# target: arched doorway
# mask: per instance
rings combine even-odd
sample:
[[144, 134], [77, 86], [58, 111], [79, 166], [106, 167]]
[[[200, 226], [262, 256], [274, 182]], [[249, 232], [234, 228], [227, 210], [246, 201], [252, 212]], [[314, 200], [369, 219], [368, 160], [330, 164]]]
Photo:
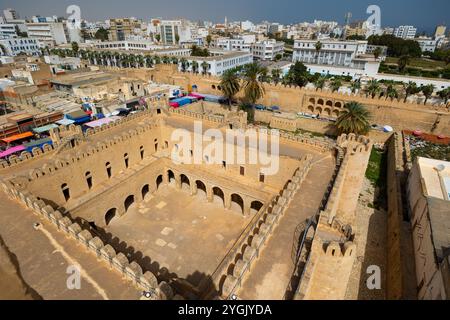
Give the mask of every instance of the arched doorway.
[[175, 176], [173, 172], [174, 171], [169, 170], [167, 174], [168, 176], [168, 180], [169, 184], [175, 184], [176, 182]]
[[105, 222], [107, 226], [109, 225], [112, 220], [113, 219], [115, 218], [117, 211], [117, 209], [115, 208], [111, 208], [113, 209], [108, 210], [106, 214], [105, 215]]
[[141, 191], [142, 196], [142, 200], [145, 200], [145, 198], [150, 192], [150, 188], [148, 184], [144, 186]]
[[156, 180], [156, 190], [159, 190], [160, 185], [163, 183], [163, 176], [161, 175], [159, 175]]
[[207, 191], [206, 186], [202, 181], [198, 180], [196, 182], [197, 191], [197, 195], [200, 199], [205, 200], [207, 199]]
[[190, 192], [190, 181], [188, 177], [186, 175], [182, 174], [180, 178], [181, 180], [181, 186], [182, 190], [184, 190]]
[[225, 196], [223, 191], [218, 187], [214, 187], [213, 190], [213, 202], [218, 204], [224, 207], [225, 205]]
[[241, 196], [237, 194], [233, 194], [231, 197], [231, 210], [235, 211], [239, 213], [244, 214], [244, 202]]
[[263, 203], [259, 201], [253, 201], [251, 204], [251, 214], [255, 214], [259, 212], [263, 206]]
[[135, 203], [135, 199], [134, 195], [129, 195], [131, 196], [128, 196], [124, 202], [125, 212], [126, 213], [131, 206]]

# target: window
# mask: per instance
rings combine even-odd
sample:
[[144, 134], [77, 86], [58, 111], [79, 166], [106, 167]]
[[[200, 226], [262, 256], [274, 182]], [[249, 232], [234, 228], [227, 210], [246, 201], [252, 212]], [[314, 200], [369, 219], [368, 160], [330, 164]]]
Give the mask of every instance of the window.
[[125, 167], [128, 168], [129, 166], [129, 157], [127, 153], [125, 154], [124, 155]]
[[245, 175], [245, 167], [241, 166], [240, 169], [240, 175], [243, 176]]
[[112, 174], [112, 170], [111, 165], [108, 161], [105, 166], [107, 171], [108, 178], [111, 178]]
[[226, 161], [222, 161], [222, 165], [225, 170], [227, 165]]
[[140, 153], [141, 161], [144, 157], [145, 153], [144, 147], [142, 145], [140, 148]]
[[266, 182], [265, 181], [265, 175], [262, 173], [260, 173], [259, 181], [262, 183]]
[[89, 189], [91, 189], [93, 185], [92, 180], [92, 176], [91, 172], [86, 172], [85, 177], [86, 177], [86, 181]]
[[63, 184], [61, 187], [65, 200], [66, 201], [68, 201], [70, 198], [70, 192], [69, 188], [67, 184]]

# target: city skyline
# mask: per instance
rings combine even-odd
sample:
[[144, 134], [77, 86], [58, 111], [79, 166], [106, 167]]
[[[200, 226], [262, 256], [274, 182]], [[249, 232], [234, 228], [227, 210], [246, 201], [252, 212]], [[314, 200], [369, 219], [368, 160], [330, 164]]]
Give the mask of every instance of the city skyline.
[[[67, 17], [66, 10], [67, 6], [74, 4], [81, 6], [82, 18], [91, 21], [105, 20], [109, 18], [131, 16], [142, 19], [148, 19], [157, 17], [168, 18], [184, 18], [195, 21], [199, 20], [221, 22], [227, 16], [229, 21], [249, 20], [255, 22], [266, 20], [286, 24], [291, 24], [307, 21], [320, 20], [335, 21], [343, 25], [345, 13], [352, 12], [352, 21], [365, 20], [368, 16], [366, 10], [369, 5], [374, 4], [380, 6], [382, 17], [381, 21], [382, 27], [394, 27], [400, 25], [413, 25], [417, 27], [419, 32], [433, 32], [435, 27], [440, 24], [450, 25], [450, 17], [445, 13], [450, 11], [450, 2], [445, 0], [434, 0], [435, 5], [431, 6], [427, 3], [416, 0], [409, 1], [403, 0], [393, 2], [384, 0], [369, 0], [357, 1], [353, 0], [339, 1], [324, 0], [319, 3], [312, 3], [304, 1], [295, 2], [284, 0], [277, 1], [277, 8], [267, 1], [260, 1], [250, 0], [243, 2], [232, 0], [225, 2], [194, 0], [187, 6], [180, 0], [151, 1], [135, 0], [132, 4], [116, 1], [110, 1], [107, 7], [102, 2], [81, 0], [75, 1], [64, 1], [44, 0], [40, 1], [39, 9], [31, 8], [28, 1], [18, 0], [13, 1], [5, 0], [2, 8], [12, 7], [23, 17], [29, 18], [35, 15], [47, 16], [52, 15]], [[398, 16], [399, 9], [403, 11], [401, 16]], [[235, 13], [238, 6], [238, 13]]]

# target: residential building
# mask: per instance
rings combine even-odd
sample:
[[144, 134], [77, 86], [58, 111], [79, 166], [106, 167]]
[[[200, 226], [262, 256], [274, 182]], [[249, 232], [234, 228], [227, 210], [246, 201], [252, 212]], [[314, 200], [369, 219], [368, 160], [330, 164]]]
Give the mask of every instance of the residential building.
[[102, 42], [94, 43], [93, 46], [98, 49], [115, 50], [138, 51], [150, 51], [163, 48], [162, 46], [156, 45], [150, 40], [141, 40], [139, 41], [116, 41]]
[[[253, 62], [253, 57], [251, 53], [243, 52], [213, 52], [211, 49], [212, 56], [208, 57], [195, 57], [189, 56], [184, 58], [187, 62], [184, 64], [185, 68], [183, 71], [183, 63], [179, 61], [179, 71], [195, 72], [207, 74], [215, 76], [221, 76], [224, 71], [248, 64]], [[204, 65], [206, 66], [206, 70], [203, 69]]]
[[225, 51], [238, 51], [251, 52], [251, 43], [247, 43], [244, 38], [231, 38], [223, 37], [221, 38], [217, 38], [214, 42], [214, 47]]
[[134, 28], [132, 20], [129, 18], [124, 18], [120, 19], [110, 19], [109, 24], [110, 22], [110, 26], [109, 35], [111, 41], [122, 41], [126, 40], [127, 37], [131, 35]]
[[414, 39], [416, 35], [418, 29], [413, 26], [409, 26], [405, 25], [404, 26], [400, 26], [394, 29], [394, 36], [405, 39]]
[[423, 37], [422, 37], [414, 39], [419, 43], [422, 52], [434, 52], [436, 49], [438, 40], [431, 38]]
[[66, 31], [63, 23], [59, 22], [40, 22], [34, 23], [28, 23], [26, 24], [28, 31], [28, 36], [31, 38], [37, 39], [43, 46], [47, 46], [51, 47], [55, 45], [59, 45], [68, 43], [68, 40], [66, 36]]
[[252, 51], [253, 57], [257, 60], [274, 60], [279, 55], [283, 56], [284, 50], [284, 42], [272, 40], [271, 38], [270, 40], [266, 40], [258, 42], [252, 45]]
[[172, 45], [177, 44], [177, 39], [180, 40], [180, 30], [182, 26], [182, 24], [181, 20], [176, 20], [172, 21], [166, 20], [162, 20], [160, 26], [160, 31], [161, 39], [162, 43]]
[[0, 24], [0, 39], [11, 38], [19, 36], [17, 34], [16, 26], [13, 24]]
[[321, 41], [321, 50], [316, 49], [317, 40], [296, 40], [294, 43], [293, 62], [299, 61], [304, 63], [310, 73], [319, 73], [325, 75], [339, 75], [350, 76], [354, 78], [365, 76], [374, 77], [378, 72], [380, 61], [374, 59], [373, 55], [367, 54], [367, 41], [349, 41], [327, 40]]
[[419, 299], [428, 300], [448, 300], [450, 296], [450, 249], [450, 219], [450, 162], [418, 157], [414, 163], [409, 176], [407, 186], [407, 201], [411, 222], [417, 285]]
[[4, 48], [6, 52], [3, 54], [10, 56], [16, 56], [23, 53], [30, 55], [37, 56], [41, 53], [40, 49], [39, 40], [32, 38], [12, 38], [0, 40], [0, 43]]

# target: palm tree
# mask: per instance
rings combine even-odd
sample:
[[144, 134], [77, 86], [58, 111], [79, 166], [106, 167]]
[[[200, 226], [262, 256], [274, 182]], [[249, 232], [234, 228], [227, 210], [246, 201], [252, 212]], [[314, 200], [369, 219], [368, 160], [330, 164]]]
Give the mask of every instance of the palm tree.
[[207, 46], [210, 47], [211, 41], [212, 43], [212, 39], [211, 35], [208, 34], [206, 37]]
[[221, 78], [220, 86], [222, 91], [224, 95], [228, 100], [231, 107], [231, 103], [234, 98], [234, 97], [240, 90], [240, 81], [239, 77], [234, 69], [229, 69], [224, 72]]
[[378, 59], [380, 56], [382, 52], [382, 51], [380, 47], [376, 47], [374, 51], [373, 52], [375, 59]]
[[342, 85], [342, 81], [339, 79], [333, 79], [331, 83], [331, 86], [332, 92], [338, 91]]
[[370, 80], [366, 89], [368, 94], [370, 94], [372, 98], [376, 98], [375, 97], [380, 90], [380, 85], [377, 80]]
[[400, 72], [403, 72], [408, 64], [409, 64], [410, 58], [408, 55], [402, 55], [398, 60], [397, 64]]
[[201, 65], [203, 72], [201, 72], [205, 75], [206, 75], [210, 67], [209, 63], [205, 61], [204, 60], [201, 64]]
[[185, 59], [184, 57], [180, 59], [181, 68], [182, 72], [185, 72], [187, 68], [187, 62], [186, 57]]
[[316, 79], [315, 78], [314, 85], [316, 89], [317, 92], [320, 88], [322, 90], [324, 88], [326, 80], [325, 77], [323, 77], [321, 76]]
[[338, 118], [335, 124], [340, 134], [344, 133], [346, 134], [350, 133], [359, 134], [366, 134], [370, 130], [370, 126], [369, 122], [370, 114], [364, 106], [357, 102], [350, 102], [345, 105], [345, 108], [341, 115]]
[[428, 100], [432, 95], [434, 91], [435, 87], [434, 85], [430, 84], [421, 87], [421, 90], [425, 97], [424, 105], [426, 104]]
[[386, 95], [386, 99], [389, 98], [391, 99], [391, 102], [394, 98], [398, 98], [398, 93], [393, 84], [389, 84], [386, 88], [385, 95]]
[[447, 88], [442, 90], [438, 92], [439, 97], [444, 100], [444, 104], [448, 105], [447, 104], [448, 100], [449, 102], [450, 96], [450, 87]]
[[79, 51], [79, 46], [77, 42], [72, 42], [71, 44], [72, 50], [75, 56], [77, 56]]
[[194, 60], [192, 63], [192, 69], [193, 73], [198, 73], [199, 66], [198, 62]]
[[315, 45], [316, 55], [316, 62], [318, 65], [319, 54], [322, 48], [322, 43], [319, 41], [317, 41]]
[[153, 60], [151, 56], [150, 55], [146, 55], [145, 58], [146, 66], [147, 68], [151, 68], [153, 65]]
[[264, 96], [265, 92], [264, 86], [262, 84], [259, 80], [260, 76], [263, 74], [264, 70], [257, 62], [253, 62], [253, 63], [246, 65], [244, 72], [244, 83], [243, 85], [245, 98], [247, 102], [253, 104]]
[[280, 82], [281, 74], [282, 76], [282, 71], [280, 69], [276, 68], [274, 69], [272, 69], [271, 74], [271, 80], [276, 84], [278, 84]]
[[361, 82], [358, 80], [354, 81], [352, 81], [350, 85], [351, 92], [354, 94], [357, 93], [355, 92], [361, 89]]
[[405, 92], [404, 102], [406, 103], [407, 99], [410, 95], [418, 93], [420, 90], [417, 86], [415, 82], [411, 81], [410, 81], [406, 84], [404, 84], [404, 88]]
[[156, 64], [160, 64], [161, 63], [161, 59], [160, 56], [156, 55], [154, 58], [154, 63]]

